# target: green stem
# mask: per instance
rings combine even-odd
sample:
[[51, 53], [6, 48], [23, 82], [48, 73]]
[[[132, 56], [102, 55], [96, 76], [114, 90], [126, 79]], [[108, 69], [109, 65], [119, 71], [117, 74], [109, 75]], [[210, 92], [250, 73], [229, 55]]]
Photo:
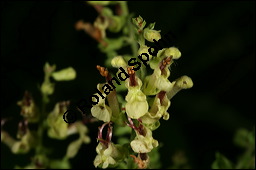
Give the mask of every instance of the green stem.
[[138, 47], [137, 43], [138, 42], [134, 41], [134, 35], [135, 35], [132, 23], [131, 22], [131, 17], [127, 15], [129, 15], [129, 11], [128, 6], [126, 1], [121, 1], [120, 4], [122, 11], [124, 16], [129, 17], [128, 20], [128, 27], [129, 31], [127, 31], [131, 34], [129, 34], [130, 44], [132, 51], [132, 55], [135, 56], [137, 55]]
[[[42, 93], [42, 99], [41, 108], [41, 112], [39, 118], [39, 124], [37, 132], [38, 143], [35, 150], [36, 150], [36, 154], [43, 154], [44, 150], [43, 144], [42, 140], [43, 142], [43, 133], [46, 126], [45, 121], [46, 116], [47, 116], [45, 111], [46, 109], [46, 105], [48, 101], [48, 97], [47, 95]], [[49, 77], [45, 76], [45, 80], [44, 81], [46, 81], [46, 79], [49, 79]]]
[[136, 41], [134, 41], [134, 32], [133, 27], [131, 22], [130, 21], [128, 25], [130, 32], [129, 30], [130, 34], [130, 37], [131, 41], [130, 42], [132, 43], [130, 43], [132, 51], [133, 56], [136, 56], [137, 58], [138, 46]]
[[120, 1], [120, 5], [122, 10], [122, 14], [126, 16], [129, 14], [128, 5], [127, 7], [127, 2], [125, 1]]
[[235, 168], [236, 169], [249, 169], [254, 167], [249, 167], [252, 165], [250, 157], [251, 159], [254, 151], [254, 148], [253, 147], [249, 147], [243, 154], [239, 159], [239, 160]]
[[111, 121], [117, 121], [118, 117], [119, 119], [120, 112], [120, 108], [116, 93], [116, 90], [113, 90], [107, 97], [108, 102], [109, 106], [110, 107], [112, 111], [112, 115], [114, 119], [114, 120]]
[[[136, 56], [137, 58], [138, 52], [138, 45], [136, 41], [135, 40], [135, 36], [134, 38], [135, 32], [135, 31], [131, 21], [131, 17], [129, 15], [128, 22], [129, 36], [129, 41], [132, 51], [132, 56]], [[128, 16], [129, 12], [127, 4], [127, 2], [123, 1], [121, 2], [120, 3], [121, 7], [124, 15], [127, 16]], [[138, 75], [140, 75], [140, 78], [143, 80], [146, 74], [146, 67], [143, 65], [142, 65], [140, 70], [138, 71]], [[139, 38], [140, 46], [141, 46], [145, 44], [145, 39], [143, 37], [142, 33], [139, 34]]]
[[38, 143], [36, 147], [36, 154], [41, 154], [43, 149], [42, 138], [43, 140], [43, 129], [44, 131], [43, 125], [41, 122], [39, 125], [38, 132], [37, 130]]

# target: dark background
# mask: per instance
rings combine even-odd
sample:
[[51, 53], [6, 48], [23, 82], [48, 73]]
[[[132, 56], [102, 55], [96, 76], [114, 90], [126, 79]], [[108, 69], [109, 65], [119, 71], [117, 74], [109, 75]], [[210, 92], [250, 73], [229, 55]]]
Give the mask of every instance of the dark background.
[[[182, 56], [171, 68], [170, 80], [174, 80], [183, 75], [189, 75], [195, 84], [192, 89], [182, 91], [173, 98], [169, 112], [171, 118], [167, 121], [162, 120], [160, 128], [153, 132], [154, 137], [164, 145], [160, 149], [161, 161], [164, 169], [171, 165], [171, 158], [175, 151], [183, 150], [192, 168], [210, 168], [211, 164], [215, 158], [215, 152], [219, 151], [234, 161], [242, 151], [233, 145], [232, 138], [237, 129], [242, 127], [250, 130], [254, 127], [255, 111], [255, 28], [255, 2], [251, 1], [217, 2], [159, 2], [136, 1], [128, 2], [129, 10], [137, 15], [141, 15], [148, 23], [156, 21], [156, 29], [161, 30], [162, 36], [170, 30], [175, 36], [176, 46], [180, 49]], [[57, 70], [70, 66], [74, 67], [77, 72], [77, 77], [74, 81], [66, 82], [57, 82], [55, 94], [50, 99], [54, 102], [65, 100], [77, 101], [94, 93], [98, 82], [105, 82], [95, 67], [98, 64], [103, 65], [105, 57], [97, 48], [97, 43], [82, 31], [75, 31], [74, 26], [75, 22], [81, 19], [88, 22], [93, 22], [97, 15], [92, 7], [82, 2], [41, 2], [33, 1], [13, 2], [1, 1], [1, 108], [2, 118], [7, 117], [14, 118], [3, 128], [15, 136], [18, 122], [21, 118], [19, 115], [20, 109], [15, 103], [22, 98], [25, 90], [30, 90], [37, 101], [41, 98], [37, 86], [43, 82], [43, 66], [46, 61], [57, 65]], [[86, 168], [93, 167], [93, 161], [96, 154], [95, 149], [98, 124], [89, 125], [92, 141], [90, 145], [83, 145], [78, 154], [71, 162], [74, 168]], [[16, 165], [24, 166], [30, 161], [31, 152], [29, 156], [17, 155], [12, 155], [7, 145], [1, 144], [1, 168], [12, 168]], [[64, 154], [67, 144], [77, 137], [71, 137], [66, 141], [46, 141], [47, 145], [59, 148], [56, 153], [56, 157]]]

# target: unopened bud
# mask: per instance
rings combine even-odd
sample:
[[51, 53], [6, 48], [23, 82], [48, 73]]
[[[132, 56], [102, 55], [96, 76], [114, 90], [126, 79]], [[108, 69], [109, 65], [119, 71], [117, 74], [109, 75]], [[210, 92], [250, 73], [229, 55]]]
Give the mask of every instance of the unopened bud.
[[55, 72], [52, 73], [52, 77], [57, 81], [67, 81], [72, 80], [76, 78], [76, 72], [72, 67], [68, 67], [68, 68], [63, 69], [59, 71]]
[[193, 86], [193, 82], [191, 78], [187, 76], [183, 76], [181, 77], [172, 83], [174, 83], [173, 89], [168, 92], [167, 97], [170, 99], [177, 93], [181, 90], [183, 89], [187, 89], [192, 87]]
[[161, 36], [160, 31], [152, 30], [151, 30], [147, 28], [145, 28], [144, 31], [144, 38], [149, 41], [151, 42], [155, 42], [153, 40], [159, 41], [157, 40], [161, 39]]
[[166, 49], [164, 53], [165, 56], [167, 57], [171, 57], [172, 55], [172, 59], [179, 59], [181, 57], [181, 53], [178, 48], [174, 47], [169, 47], [171, 48]]
[[133, 18], [132, 19], [133, 24], [137, 26], [136, 27], [139, 29], [137, 30], [141, 30], [145, 27], [146, 23], [140, 15], [139, 17]]
[[149, 55], [149, 61], [152, 57], [152, 55], [150, 55], [148, 51], [149, 47], [148, 47], [144, 45], [140, 47], [138, 51], [138, 56], [141, 56], [142, 55], [142, 59], [144, 60], [148, 60], [146, 56], [144, 55], [141, 54], [145, 53]]
[[122, 56], [118, 56], [114, 57], [111, 61], [111, 64], [112, 66], [117, 68], [121, 67], [125, 67], [124, 68], [128, 65], [127, 64], [123, 58]]

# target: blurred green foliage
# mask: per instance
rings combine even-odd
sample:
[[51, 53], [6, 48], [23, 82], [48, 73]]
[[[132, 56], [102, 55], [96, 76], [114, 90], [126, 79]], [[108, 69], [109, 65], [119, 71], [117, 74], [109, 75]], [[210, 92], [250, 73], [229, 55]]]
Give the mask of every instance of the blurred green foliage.
[[252, 130], [254, 131], [249, 131], [245, 129], [242, 128], [237, 131], [234, 137], [234, 141], [235, 145], [244, 149], [244, 153], [240, 154], [235, 163], [233, 163], [227, 158], [225, 156], [218, 152], [216, 154], [216, 159], [213, 163], [212, 165], [212, 169], [255, 169], [255, 129]]
[[[156, 139], [161, 139], [162, 145], [159, 149], [163, 169], [169, 167], [173, 164], [172, 157], [178, 151], [182, 151], [186, 157], [191, 168], [211, 168], [217, 151], [222, 154], [217, 154], [217, 158], [225, 164], [234, 163], [238, 160], [236, 155], [240, 155], [245, 151], [236, 147], [233, 141], [233, 135], [239, 128], [250, 129], [255, 125], [255, 84], [253, 80], [255, 76], [255, 2], [251, 1], [216, 2], [175, 1], [171, 2], [161, 1], [147, 1], [135, 2], [128, 2], [129, 11], [141, 16], [150, 23], [156, 21], [156, 30], [160, 29], [163, 34], [171, 31], [173, 35], [173, 40], [182, 53], [182, 57], [171, 68], [173, 80], [187, 73], [193, 80], [194, 84], [193, 88], [176, 96], [169, 109], [170, 121], [160, 123], [162, 127], [156, 130]], [[1, 1], [1, 109], [2, 117], [10, 117], [14, 118], [5, 127], [12, 135], [16, 133], [19, 117], [15, 117], [19, 112], [19, 108], [15, 103], [23, 96], [24, 90], [30, 90], [35, 96], [39, 96], [36, 85], [43, 81], [43, 73], [41, 69], [46, 61], [57, 63], [59, 69], [71, 66], [77, 71], [77, 79], [71, 82], [56, 83], [56, 96], [52, 99], [54, 103], [63, 99], [75, 102], [83, 98], [87, 98], [93, 93], [98, 82], [103, 81], [95, 67], [98, 64], [104, 65], [105, 55], [97, 49], [97, 42], [93, 40], [87, 35], [74, 29], [74, 23], [80, 19], [93, 22], [98, 14], [88, 5], [82, 2], [77, 2]], [[90, 145], [81, 147], [76, 158], [70, 160], [73, 168], [93, 168], [93, 160], [96, 154], [95, 150], [98, 123], [92, 125], [88, 125], [92, 141]], [[14, 168], [13, 162], [18, 162], [19, 165], [26, 165], [31, 155], [25, 156], [21, 155], [14, 158], [7, 147], [1, 143], [1, 168]], [[64, 148], [77, 136], [63, 143], [51, 139], [44, 142], [57, 148]], [[61, 150], [55, 154], [56, 158], [66, 152]]]

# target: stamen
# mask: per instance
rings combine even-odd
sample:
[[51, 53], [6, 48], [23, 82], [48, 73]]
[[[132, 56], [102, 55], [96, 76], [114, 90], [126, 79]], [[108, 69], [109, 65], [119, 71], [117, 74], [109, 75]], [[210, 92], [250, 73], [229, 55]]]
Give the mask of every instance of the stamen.
[[138, 158], [134, 155], [130, 155], [130, 157], [134, 158], [135, 161], [136, 159]]
[[136, 127], [135, 127], [133, 122], [131, 118], [129, 116], [128, 119], [129, 123], [126, 122], [127, 125], [133, 129], [136, 130]]
[[165, 74], [164, 68], [165, 69], [167, 65], [170, 65], [172, 58], [172, 56], [168, 57], [165, 57], [162, 61], [159, 67], [161, 71], [161, 75]]
[[1, 129], [5, 124], [6, 122], [14, 118], [12, 117], [8, 117], [10, 118], [5, 118], [1, 119]]
[[139, 127], [137, 128], [140, 135], [145, 136], [146, 136], [146, 132], [143, 126], [142, 121], [141, 119], [138, 119], [139, 123]]
[[[111, 141], [112, 135], [112, 129], [113, 127], [111, 126], [112, 122], [107, 122], [102, 125], [103, 126], [98, 127], [98, 136], [97, 140], [103, 144], [104, 144], [107, 148], [110, 141]], [[108, 124], [108, 130], [106, 135], [106, 139], [103, 139], [102, 136], [103, 131], [104, 127]]]
[[106, 141], [110, 142], [112, 137], [112, 128], [114, 127], [111, 126], [112, 122], [108, 122], [110, 123], [107, 125], [109, 125], [106, 138]]
[[107, 68], [99, 66], [98, 64], [96, 67], [99, 71], [102, 76], [106, 78], [106, 81], [112, 80], [110, 79], [112, 78], [107, 69]]
[[101, 140], [102, 138], [102, 128], [100, 127], [98, 127], [98, 135], [97, 140]]
[[133, 69], [133, 65], [132, 67], [128, 67], [127, 70], [130, 77], [129, 76], [130, 80], [130, 86], [136, 86], [137, 84], [135, 77], [135, 71]]
[[[143, 20], [138, 23], [140, 27], [142, 26]], [[134, 19], [138, 22], [138, 18], [136, 18]]]
[[120, 4], [117, 4], [115, 9], [115, 13], [120, 16], [120, 14], [121, 16], [123, 12], [121, 7]]
[[83, 30], [94, 39], [100, 43], [105, 47], [109, 45], [103, 40], [103, 36], [100, 29], [99, 28], [92, 25], [91, 23], [87, 22], [80, 21], [78, 22], [77, 22], [76, 26], [75, 26], [77, 30]]
[[140, 135], [145, 136], [146, 134], [146, 133], [143, 126], [141, 119], [138, 119], [139, 123], [139, 126], [137, 127], [135, 126], [131, 118], [129, 117], [128, 116], [129, 123], [126, 122], [127, 125], [139, 133]]
[[102, 10], [103, 10], [103, 6], [101, 5], [92, 5], [99, 14], [101, 14]]
[[98, 127], [99, 131], [98, 132], [98, 139], [102, 139], [102, 132], [104, 128], [108, 123], [107, 122], [102, 125], [103, 126]]
[[62, 101], [64, 102], [59, 102], [59, 107], [60, 113], [63, 113], [65, 108], [69, 106], [70, 105], [70, 101]]
[[139, 155], [142, 161], [143, 160], [147, 160], [148, 158], [148, 157], [147, 153], [139, 153]]
[[163, 100], [166, 94], [166, 91], [160, 91], [157, 96], [160, 100], [161, 106], [163, 104]]
[[21, 121], [20, 121], [18, 125], [18, 138], [19, 138], [25, 135], [28, 129], [28, 122], [25, 120]]
[[32, 102], [32, 98], [31, 94], [27, 91], [25, 91], [23, 99], [23, 104], [26, 106], [30, 106], [30, 105]]

